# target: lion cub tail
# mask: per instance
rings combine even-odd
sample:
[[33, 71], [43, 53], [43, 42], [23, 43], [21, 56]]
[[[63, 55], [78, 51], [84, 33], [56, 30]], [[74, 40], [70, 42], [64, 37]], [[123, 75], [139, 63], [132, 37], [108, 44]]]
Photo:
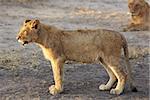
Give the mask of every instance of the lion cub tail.
[[137, 92], [137, 90], [135, 86], [133, 84], [133, 78], [131, 74], [131, 67], [129, 61], [129, 54], [127, 42], [125, 38], [123, 37], [124, 38], [123, 41], [124, 39], [123, 47], [125, 58], [125, 59], [127, 66], [127, 75], [128, 73], [127, 78], [129, 82], [129, 88], [130, 88], [132, 92]]

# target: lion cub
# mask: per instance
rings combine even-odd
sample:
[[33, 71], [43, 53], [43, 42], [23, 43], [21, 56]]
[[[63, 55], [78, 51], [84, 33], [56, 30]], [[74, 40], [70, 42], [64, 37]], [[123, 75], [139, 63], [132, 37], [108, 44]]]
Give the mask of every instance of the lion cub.
[[[24, 45], [30, 43], [35, 43], [41, 47], [44, 54], [45, 58], [51, 61], [52, 68], [54, 77], [55, 85], [49, 86], [49, 90], [52, 95], [55, 95], [63, 91], [63, 66], [66, 60], [71, 60], [79, 62], [90, 63], [100, 63], [103, 65], [107, 72], [110, 78], [107, 84], [101, 84], [99, 87], [100, 90], [110, 90], [111, 95], [112, 94], [118, 94], [118, 95], [122, 93], [125, 85], [126, 79], [127, 81], [126, 75], [123, 70], [119, 67], [120, 65], [119, 61], [121, 53], [121, 49], [123, 48], [127, 65], [128, 71], [128, 77], [130, 84], [131, 89], [136, 92], [136, 88], [133, 86], [131, 74], [131, 69], [129, 63], [128, 51], [128, 47], [127, 42], [123, 35], [117, 32], [103, 29], [89, 30], [69, 30], [71, 31], [65, 30], [61, 30], [53, 26], [43, 24], [38, 20], [25, 20], [23, 25], [20, 30], [19, 35], [18, 33], [17, 40], [20, 42]], [[118, 80], [116, 88], [112, 89], [113, 84]]]

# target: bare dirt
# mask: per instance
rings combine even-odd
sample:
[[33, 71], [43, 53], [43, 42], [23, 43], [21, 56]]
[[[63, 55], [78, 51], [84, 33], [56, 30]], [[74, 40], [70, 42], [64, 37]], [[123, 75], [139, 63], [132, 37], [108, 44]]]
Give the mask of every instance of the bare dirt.
[[[110, 99], [115, 100], [149, 100], [149, 73], [150, 55], [149, 53], [150, 49], [149, 45], [150, 35], [150, 31], [126, 32], [122, 32], [122, 28], [127, 24], [130, 18], [128, 11], [127, 4], [127, 0], [40, 0], [0, 0], [0, 100], [106, 100]], [[132, 71], [134, 78], [134, 82], [140, 92], [134, 93], [129, 91], [127, 84], [123, 94], [119, 96], [109, 94], [109, 91], [99, 91], [98, 88], [101, 83], [106, 83], [108, 76], [104, 69], [101, 65], [93, 64], [81, 64], [79, 63], [65, 64], [65, 69], [64, 92], [58, 95], [53, 96], [48, 93], [48, 87], [55, 82], [53, 82], [53, 77], [50, 63], [44, 58], [40, 48], [33, 44], [29, 44], [24, 48], [17, 42], [15, 38], [20, 27], [23, 21], [32, 18], [39, 18], [42, 22], [62, 28], [67, 29], [92, 28], [102, 28], [114, 30], [118, 31], [125, 35], [128, 41], [129, 45], [130, 56], [130, 60], [132, 67]], [[126, 64], [121, 60], [122, 66]]]

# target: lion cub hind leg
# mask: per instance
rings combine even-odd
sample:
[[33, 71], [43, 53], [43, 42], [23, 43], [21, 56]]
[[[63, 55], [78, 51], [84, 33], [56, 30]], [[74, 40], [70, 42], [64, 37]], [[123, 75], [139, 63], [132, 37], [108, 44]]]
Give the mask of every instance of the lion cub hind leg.
[[99, 87], [100, 90], [110, 90], [116, 81], [116, 77], [112, 71], [108, 66], [106, 63], [102, 62], [101, 62], [103, 66], [106, 70], [109, 76], [110, 77], [108, 82], [105, 84], [101, 84]]
[[123, 71], [122, 69], [117, 66], [110, 66], [110, 68], [113, 72], [117, 78], [118, 80], [118, 81], [117, 85], [115, 89], [111, 89], [110, 94], [117, 94], [118, 95], [122, 93], [124, 89], [126, 79], [126, 75]]

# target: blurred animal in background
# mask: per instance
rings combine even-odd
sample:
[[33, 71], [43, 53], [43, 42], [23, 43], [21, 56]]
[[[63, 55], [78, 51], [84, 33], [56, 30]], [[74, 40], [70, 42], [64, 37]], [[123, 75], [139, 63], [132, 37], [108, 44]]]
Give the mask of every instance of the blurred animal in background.
[[150, 7], [148, 3], [144, 0], [128, 0], [128, 4], [129, 10], [131, 14], [131, 23], [127, 26], [128, 27], [123, 30], [125, 31], [143, 31], [150, 30]]

